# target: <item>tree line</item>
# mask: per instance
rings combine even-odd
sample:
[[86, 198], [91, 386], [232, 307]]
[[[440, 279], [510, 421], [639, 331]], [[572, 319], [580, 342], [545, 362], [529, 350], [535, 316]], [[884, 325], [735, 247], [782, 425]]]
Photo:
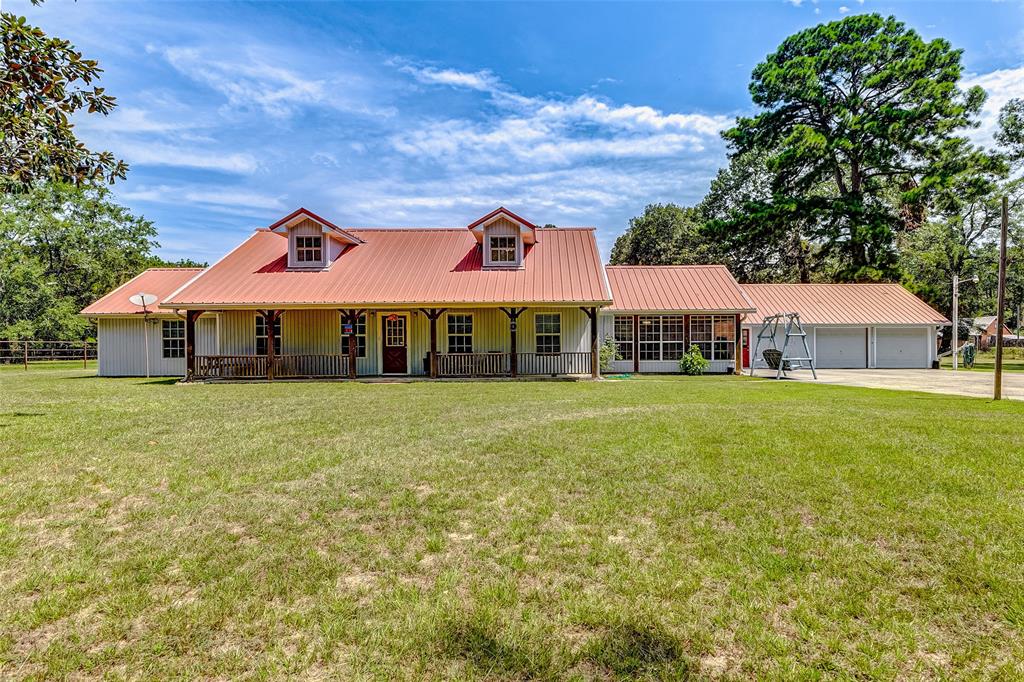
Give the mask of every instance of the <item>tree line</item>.
[[90, 151], [73, 133], [72, 115], [107, 115], [117, 104], [96, 82], [101, 71], [95, 60], [86, 59], [69, 42], [46, 34], [23, 18], [4, 11], [0, 15], [0, 258], [0, 339], [82, 339], [94, 333], [93, 325], [76, 315], [81, 308], [148, 267], [166, 265], [196, 265], [189, 261], [169, 263], [155, 255], [157, 230], [152, 223], [113, 201], [105, 184], [124, 178], [129, 167], [107, 151]]
[[[1024, 102], [1014, 99], [1002, 109], [994, 142], [985, 148], [971, 143], [966, 133], [976, 125], [986, 94], [979, 88], [962, 89], [962, 52], [941, 38], [928, 41], [896, 19], [873, 14], [852, 16], [793, 34], [753, 70], [749, 89], [756, 111], [723, 133], [729, 149], [728, 164], [718, 172], [703, 200], [698, 205], [652, 204], [630, 222], [613, 247], [611, 263], [654, 264], [726, 263], [742, 282], [899, 281], [940, 310], [950, 313], [952, 275], [968, 283], [961, 292], [964, 315], [994, 313], [999, 198], [1009, 196], [1012, 214], [1008, 300], [1011, 313], [1024, 304], [1020, 230], [1024, 199]], [[75, 315], [80, 308], [149, 266], [167, 264], [155, 255], [157, 231], [151, 222], [112, 201], [106, 184], [125, 178], [129, 167], [107, 151], [91, 151], [73, 134], [72, 115], [107, 115], [117, 104], [96, 82], [102, 70], [66, 41], [49, 36], [23, 18], [0, 11], [0, 338], [79, 338], [92, 332], [89, 323]]]
[[898, 20], [874, 14], [852, 16], [791, 35], [753, 71], [749, 88], [757, 113], [737, 120], [723, 135], [729, 148], [728, 165], [719, 170], [703, 200], [695, 206], [654, 203], [633, 219], [613, 247], [612, 264], [726, 264], [742, 282], [848, 282], [899, 281], [943, 312], [950, 313], [952, 275], [980, 277], [976, 287], [966, 283], [960, 291], [964, 315], [994, 314], [1000, 198], [1010, 197], [1011, 227], [1008, 303], [1013, 313], [1024, 303], [1024, 273], [1021, 268], [1021, 215], [1024, 209], [1024, 100], [1011, 100], [1000, 112], [995, 138], [989, 147], [972, 144], [966, 134], [976, 126], [986, 94], [980, 87], [962, 88], [962, 52], [943, 39], [927, 40]]

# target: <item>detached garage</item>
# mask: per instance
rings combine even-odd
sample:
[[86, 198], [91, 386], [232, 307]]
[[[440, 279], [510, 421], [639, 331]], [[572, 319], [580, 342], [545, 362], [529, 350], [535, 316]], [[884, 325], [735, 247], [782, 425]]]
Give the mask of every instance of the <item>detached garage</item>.
[[[762, 357], [751, 358], [763, 317], [784, 312], [798, 312], [807, 335], [807, 342], [816, 366], [822, 369], [889, 368], [930, 368], [937, 355], [937, 333], [941, 327], [951, 325], [946, 318], [898, 284], [749, 284], [742, 287], [758, 311], [748, 317], [743, 326], [744, 345], [750, 347], [743, 355], [747, 367], [752, 360], [757, 368], [767, 366]], [[781, 331], [776, 343], [780, 349], [784, 341]]]

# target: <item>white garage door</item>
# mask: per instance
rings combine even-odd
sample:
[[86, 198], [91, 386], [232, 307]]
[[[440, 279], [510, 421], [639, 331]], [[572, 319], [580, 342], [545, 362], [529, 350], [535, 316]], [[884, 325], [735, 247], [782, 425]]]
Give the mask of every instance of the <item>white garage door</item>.
[[928, 368], [928, 348], [926, 344], [928, 330], [921, 328], [884, 329], [878, 328], [876, 334], [876, 367], [881, 368]]
[[863, 368], [867, 367], [866, 358], [866, 328], [818, 328], [816, 332], [815, 351], [816, 368]]

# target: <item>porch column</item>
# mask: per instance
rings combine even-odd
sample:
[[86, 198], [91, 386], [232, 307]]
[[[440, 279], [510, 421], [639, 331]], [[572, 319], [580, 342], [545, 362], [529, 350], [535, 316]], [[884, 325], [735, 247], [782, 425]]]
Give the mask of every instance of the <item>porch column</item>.
[[580, 308], [586, 314], [590, 321], [591, 349], [591, 374], [594, 379], [599, 378], [600, 375], [598, 343], [598, 308], [594, 307]]
[[185, 344], [186, 370], [185, 381], [192, 381], [195, 373], [195, 333], [196, 321], [203, 311], [199, 310], [187, 310], [185, 317]]
[[509, 319], [510, 337], [510, 375], [515, 379], [518, 375], [518, 357], [517, 334], [517, 322], [520, 315], [527, 309], [526, 307], [518, 308], [500, 308], [506, 315]]
[[267, 377], [268, 381], [273, 381], [274, 377], [275, 363], [275, 343], [276, 337], [274, 328], [283, 312], [282, 310], [267, 310], [262, 313], [266, 324], [267, 334], [267, 349], [266, 353], [267, 361]]
[[438, 368], [437, 345], [437, 322], [439, 318], [447, 309], [420, 309], [429, 320], [430, 334], [429, 368], [431, 380], [438, 378], [439, 373]]

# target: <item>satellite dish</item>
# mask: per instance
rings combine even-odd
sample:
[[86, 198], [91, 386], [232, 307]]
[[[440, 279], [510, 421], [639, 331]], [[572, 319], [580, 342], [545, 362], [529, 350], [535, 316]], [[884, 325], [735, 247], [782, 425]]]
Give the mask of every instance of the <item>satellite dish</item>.
[[157, 296], [152, 294], [141, 292], [140, 293], [130, 296], [129, 300], [132, 304], [145, 308], [150, 305], [151, 305], [157, 301]]

